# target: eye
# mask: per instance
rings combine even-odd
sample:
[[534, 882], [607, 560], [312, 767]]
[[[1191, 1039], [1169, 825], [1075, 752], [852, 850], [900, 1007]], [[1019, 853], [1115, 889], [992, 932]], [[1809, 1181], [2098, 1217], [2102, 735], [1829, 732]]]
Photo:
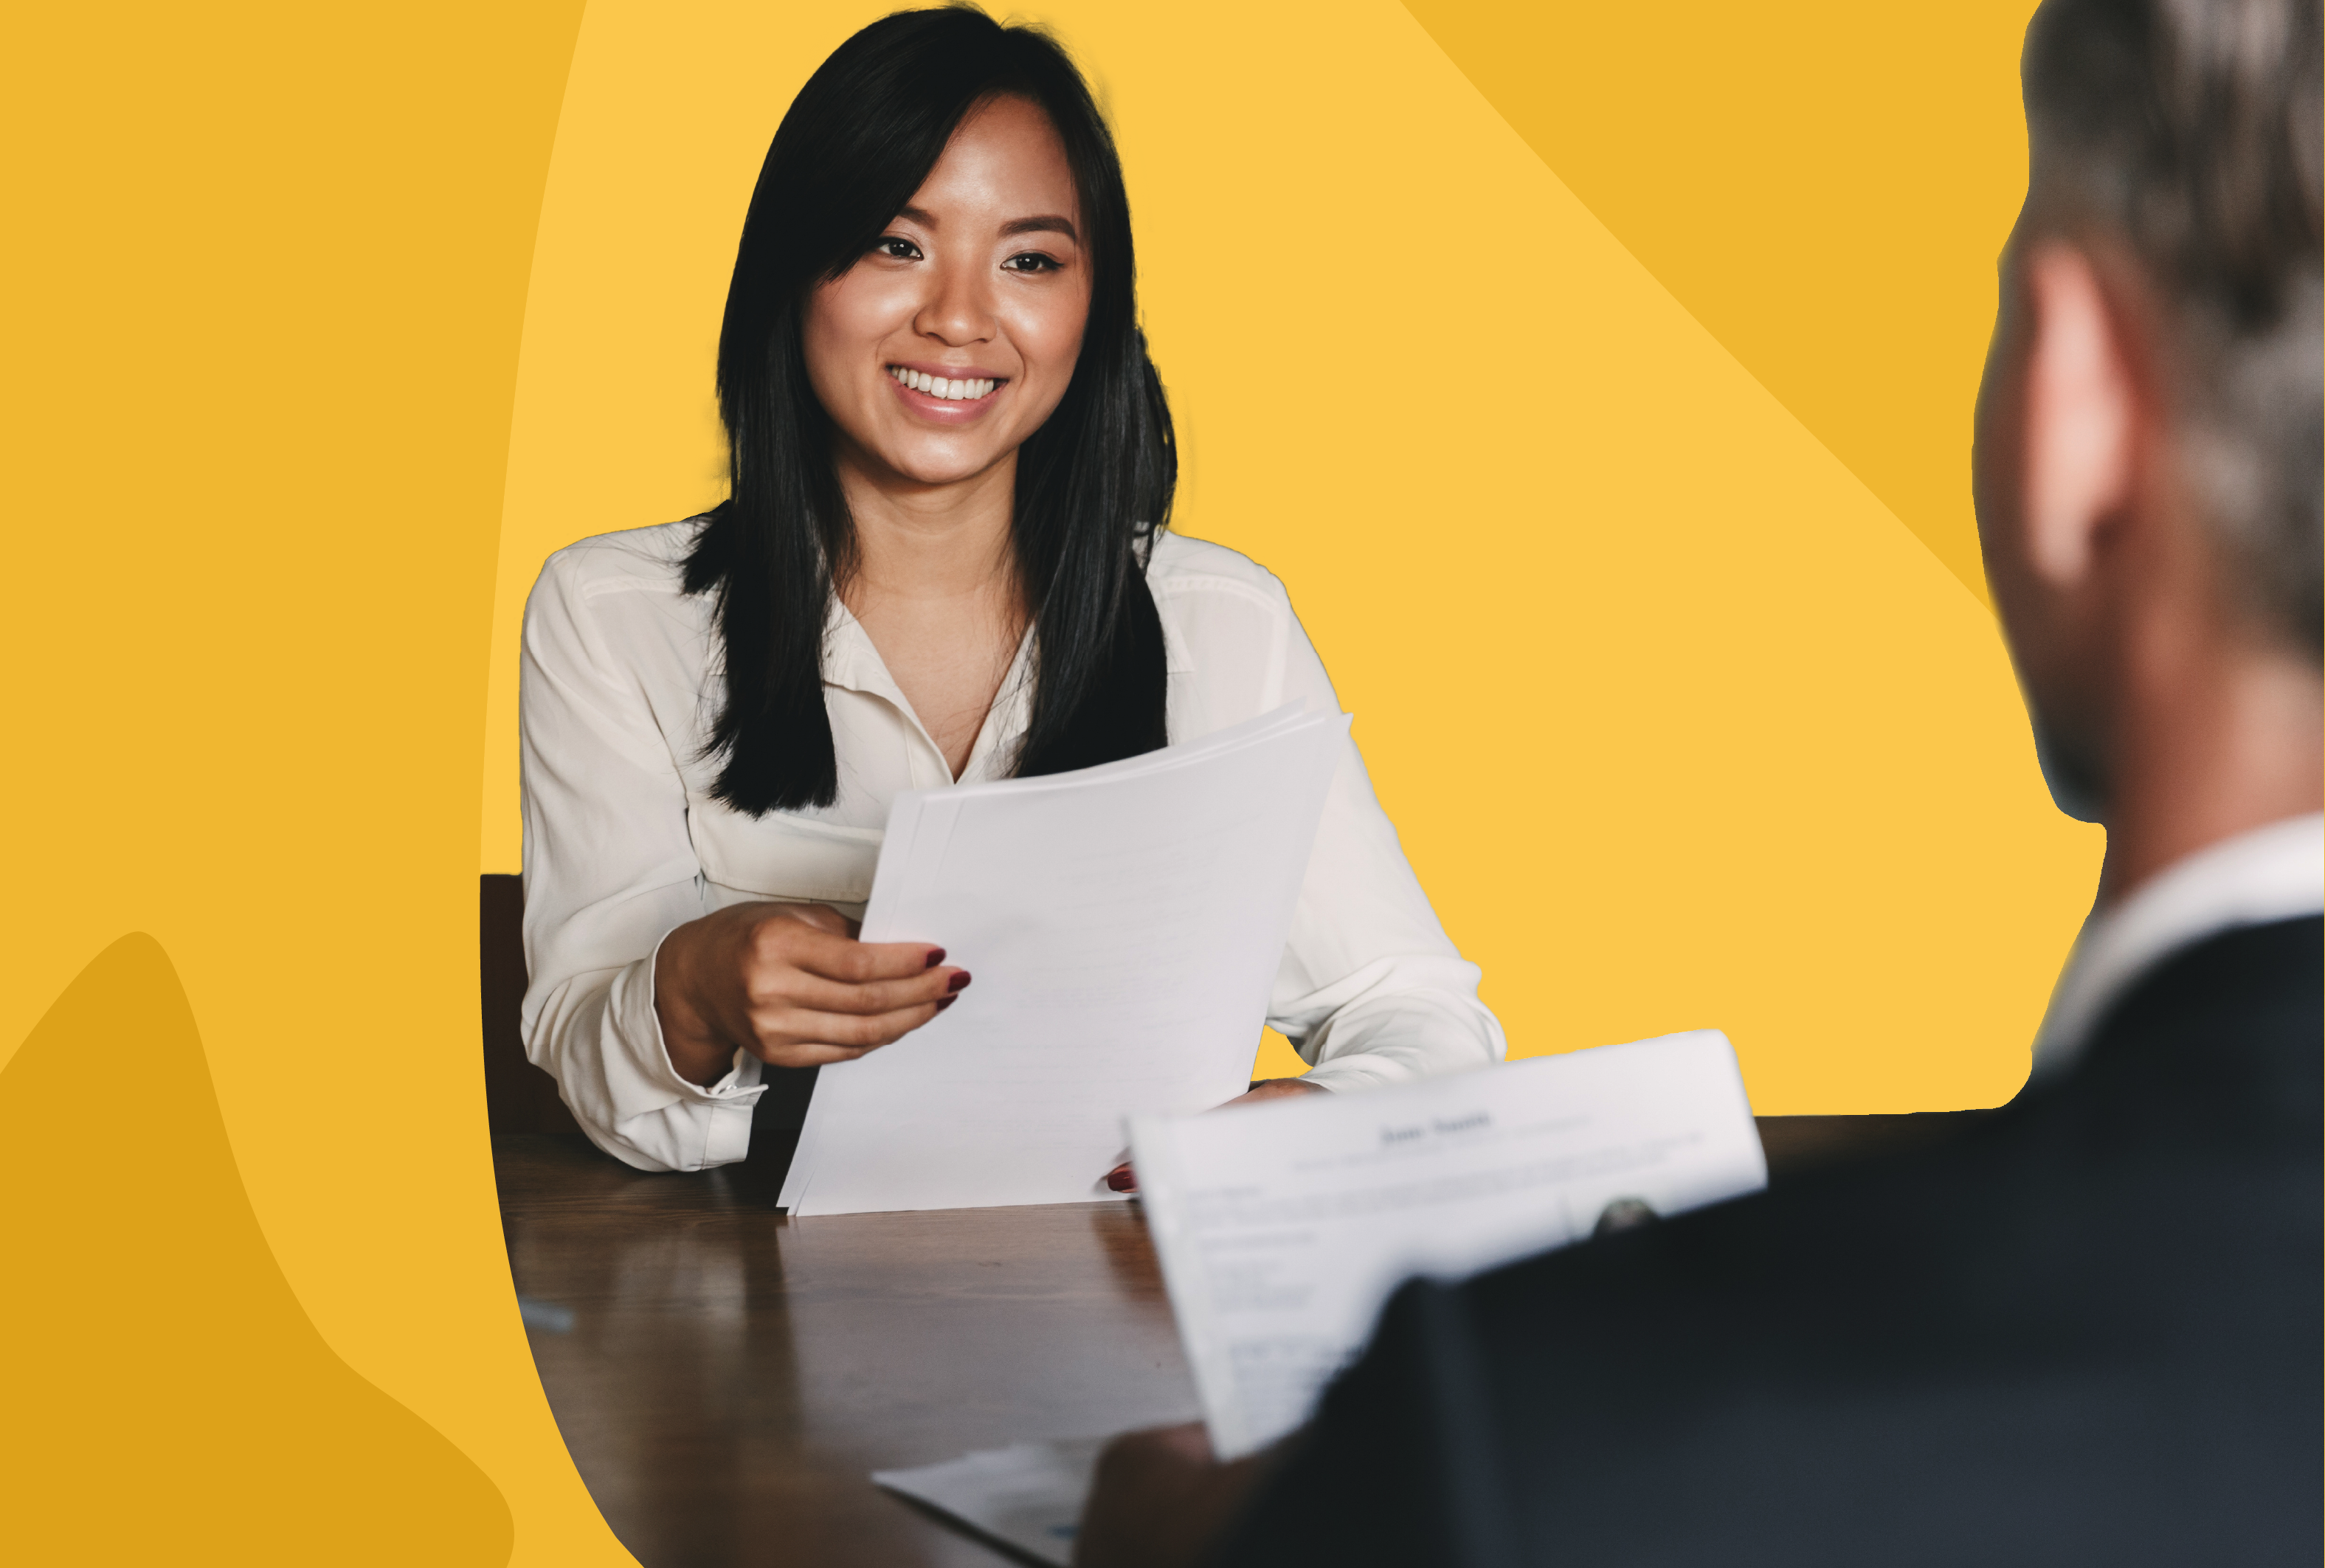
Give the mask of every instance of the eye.
[[1054, 273], [1062, 269], [1062, 264], [1055, 258], [1038, 252], [1026, 252], [1013, 255], [1002, 264], [1004, 269], [1031, 274]]
[[922, 259], [922, 253], [913, 242], [902, 237], [891, 235], [883, 237], [874, 244], [869, 254], [896, 260], [912, 260]]

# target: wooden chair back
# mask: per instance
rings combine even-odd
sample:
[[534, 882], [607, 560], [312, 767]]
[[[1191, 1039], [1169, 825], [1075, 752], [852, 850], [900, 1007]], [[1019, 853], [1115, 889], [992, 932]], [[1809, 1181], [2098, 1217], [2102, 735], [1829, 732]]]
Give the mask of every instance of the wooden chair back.
[[560, 1097], [554, 1079], [527, 1060], [520, 1026], [521, 1004], [528, 983], [522, 938], [523, 894], [521, 878], [512, 875], [485, 875], [480, 877], [479, 942], [482, 1039], [489, 1125], [493, 1134], [548, 1133], [584, 1137]]

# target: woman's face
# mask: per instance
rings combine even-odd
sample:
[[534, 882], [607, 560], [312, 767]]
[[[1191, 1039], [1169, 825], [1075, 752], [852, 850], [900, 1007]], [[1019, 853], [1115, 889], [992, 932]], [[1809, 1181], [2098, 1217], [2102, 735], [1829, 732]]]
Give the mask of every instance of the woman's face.
[[805, 354], [812, 386], [838, 429], [843, 459], [918, 485], [944, 485], [974, 477], [1008, 459], [1055, 409], [1075, 369], [1088, 308], [1090, 281], [1073, 180], [1059, 137], [1043, 111], [1024, 99], [1001, 97], [966, 116], [924, 184], [871, 249], [845, 274], [814, 290], [805, 316]]

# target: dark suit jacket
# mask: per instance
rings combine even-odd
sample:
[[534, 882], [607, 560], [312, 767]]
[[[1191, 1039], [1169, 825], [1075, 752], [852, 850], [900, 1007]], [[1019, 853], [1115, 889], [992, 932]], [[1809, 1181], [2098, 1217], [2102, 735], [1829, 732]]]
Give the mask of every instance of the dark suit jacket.
[[1409, 1284], [1223, 1552], [1234, 1568], [1304, 1564], [1850, 1565], [2316, 1563], [2320, 1561], [2325, 1244], [2320, 1244], [2320, 958], [2325, 925], [2312, 918], [2230, 932], [2169, 958], [2108, 1011], [2071, 1073], [2027, 1090], [1962, 1139], [1917, 1154], [1802, 1175], [1762, 1194], [1520, 1263], [1454, 1287]]

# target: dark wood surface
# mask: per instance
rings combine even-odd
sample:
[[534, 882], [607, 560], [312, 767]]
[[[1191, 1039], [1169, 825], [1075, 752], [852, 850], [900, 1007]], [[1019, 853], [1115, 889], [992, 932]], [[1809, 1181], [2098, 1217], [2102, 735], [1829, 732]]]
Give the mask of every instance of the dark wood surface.
[[[1080, 1437], [1194, 1416], [1198, 1406], [1143, 1225], [1132, 1205], [1110, 1204], [787, 1219], [747, 1165], [694, 1175], [633, 1173], [574, 1137], [511, 1134], [494, 1143], [513, 1277], [519, 1297], [535, 1305], [529, 1334], [547, 1396], [580, 1473], [615, 1533], [647, 1568], [683, 1564], [993, 1564], [1011, 1561], [873, 1487], [871, 1470], [920, 1465], [1029, 1439]], [[537, 1321], [570, 1313], [562, 1332]]]
[[[695, 1175], [636, 1174], [571, 1136], [515, 1134], [494, 1139], [501, 1201], [515, 1291], [535, 1308], [529, 1334], [544, 1387], [579, 1471], [614, 1531], [647, 1568], [698, 1564], [993, 1564], [1009, 1560], [872, 1486], [871, 1470], [926, 1464], [1023, 1440], [1095, 1435], [1195, 1415], [1198, 1406], [1141, 1218], [1133, 1205], [1107, 1204], [790, 1219], [775, 1211], [770, 1171], [742, 1165]], [[1922, 1144], [1955, 1129], [1977, 1113], [1946, 1116], [1761, 1118], [1774, 1180], [1831, 1161]]]

